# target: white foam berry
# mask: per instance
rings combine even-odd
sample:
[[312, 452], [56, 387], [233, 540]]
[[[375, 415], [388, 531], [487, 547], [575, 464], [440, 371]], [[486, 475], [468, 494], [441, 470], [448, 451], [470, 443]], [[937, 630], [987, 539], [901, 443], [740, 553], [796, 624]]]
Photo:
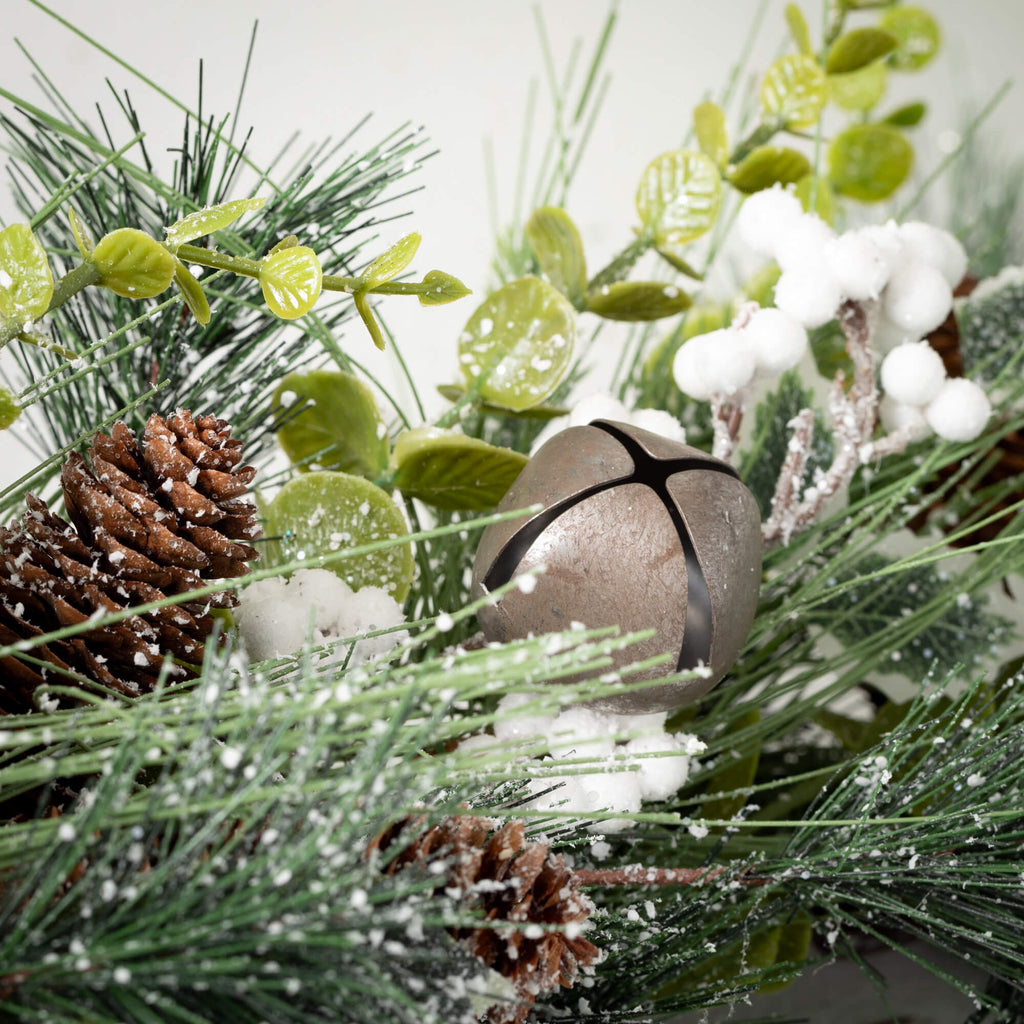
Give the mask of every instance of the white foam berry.
[[930, 265], [917, 262], [897, 266], [891, 275], [883, 296], [884, 315], [895, 325], [911, 334], [921, 337], [939, 326], [945, 319], [952, 307], [952, 289], [942, 272]]
[[713, 392], [732, 395], [748, 384], [753, 378], [756, 367], [754, 348], [743, 331], [730, 327], [710, 332], [704, 336], [701, 372], [704, 380]]
[[896, 346], [888, 353], [881, 365], [880, 377], [883, 390], [897, 402], [915, 406], [925, 406], [937, 396], [947, 376], [942, 359], [926, 340]]
[[786, 270], [807, 263], [817, 263], [821, 260], [824, 247], [836, 237], [834, 230], [822, 219], [811, 213], [803, 213], [786, 227], [776, 241], [774, 251], [775, 258], [782, 269]]
[[910, 262], [923, 262], [936, 268], [942, 273], [951, 288], [955, 288], [963, 278], [968, 266], [968, 258], [963, 246], [950, 232], [920, 221], [904, 222], [898, 229], [905, 257]]
[[774, 294], [776, 307], [787, 313], [808, 329], [819, 327], [833, 319], [842, 299], [842, 293], [837, 280], [823, 260], [799, 265], [784, 271], [776, 284]]
[[676, 353], [673, 363], [673, 377], [678, 388], [685, 394], [699, 401], [707, 401], [711, 396], [713, 389], [704, 372], [708, 347], [707, 339], [711, 334], [696, 335], [684, 343]]
[[991, 406], [983, 389], [972, 381], [962, 378], [951, 378], [946, 380], [938, 394], [925, 409], [925, 419], [938, 436], [951, 441], [970, 441], [982, 434], [991, 412]]
[[898, 225], [895, 221], [891, 219], [882, 224], [867, 225], [854, 230], [852, 234], [867, 239], [876, 246], [890, 274], [905, 260], [903, 244]]
[[890, 265], [880, 245], [866, 233], [856, 231], [845, 233], [827, 242], [823, 250], [823, 257], [838, 282], [844, 296], [855, 301], [875, 300], [880, 296], [888, 281], [890, 273]]
[[803, 213], [802, 205], [796, 196], [777, 185], [748, 196], [738, 210], [736, 224], [737, 230], [744, 243], [757, 253], [764, 256], [774, 256], [777, 241]]
[[808, 348], [808, 338], [806, 328], [791, 315], [778, 308], [762, 308], [753, 312], [742, 331], [752, 348], [757, 371], [765, 376], [774, 376], [794, 367], [800, 362]]
[[923, 407], [916, 405], [909, 405], [897, 401], [888, 394], [884, 394], [879, 404], [879, 419], [886, 432], [890, 433], [898, 431], [914, 437], [927, 434], [930, 430]]

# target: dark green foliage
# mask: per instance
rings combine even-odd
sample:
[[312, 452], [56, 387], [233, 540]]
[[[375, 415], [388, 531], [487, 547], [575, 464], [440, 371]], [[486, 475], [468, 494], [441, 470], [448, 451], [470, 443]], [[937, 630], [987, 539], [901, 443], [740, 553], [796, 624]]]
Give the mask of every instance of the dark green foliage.
[[959, 346], [966, 375], [991, 382], [1012, 362], [1018, 360], [1024, 340], [1024, 267], [1006, 267], [995, 276], [982, 282], [971, 295], [962, 300], [956, 309], [956, 320], [959, 331]]

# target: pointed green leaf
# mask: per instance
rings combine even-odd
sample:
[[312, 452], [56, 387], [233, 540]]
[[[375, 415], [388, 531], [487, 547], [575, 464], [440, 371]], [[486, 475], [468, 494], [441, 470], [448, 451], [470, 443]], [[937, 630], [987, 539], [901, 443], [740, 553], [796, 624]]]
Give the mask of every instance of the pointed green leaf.
[[420, 428], [403, 432], [396, 441], [393, 456], [395, 467], [394, 484], [406, 495], [439, 509], [482, 511], [496, 506], [529, 460], [527, 456], [513, 450], [492, 445], [476, 438], [432, 428]]
[[26, 320], [33, 320], [43, 315], [47, 310], [53, 294], [53, 278], [44, 250], [27, 224], [15, 223], [0, 231], [0, 315]]
[[651, 321], [675, 315], [688, 309], [692, 303], [692, 298], [686, 292], [674, 285], [661, 282], [644, 282], [623, 281], [604, 286], [587, 294], [587, 310], [607, 319], [634, 322]]
[[811, 164], [805, 155], [792, 148], [775, 146], [762, 146], [753, 150], [728, 176], [729, 183], [740, 191], [749, 194], [768, 188], [777, 183], [788, 184], [797, 182], [811, 171]]
[[93, 260], [100, 276], [100, 283], [118, 295], [131, 298], [145, 298], [159, 295], [169, 287], [174, 277], [177, 261], [165, 246], [142, 231], [132, 228], [121, 228], [107, 234], [97, 244], [93, 253]]
[[913, 160], [913, 149], [901, 133], [892, 126], [880, 124], [855, 124], [848, 127], [835, 137], [828, 149], [829, 177], [835, 192], [865, 202], [881, 201], [891, 195], [908, 176]]
[[697, 281], [704, 281], [704, 275], [683, 258], [677, 250], [665, 249], [654, 247], [658, 255], [677, 271]]
[[825, 69], [828, 74], [843, 74], [856, 71], [891, 53], [899, 44], [899, 39], [892, 33], [881, 28], [867, 27], [858, 27], [839, 36], [831, 45], [826, 60]]
[[825, 75], [820, 65], [812, 56], [803, 53], [786, 55], [778, 59], [769, 67], [761, 86], [760, 95], [762, 110], [766, 115], [790, 128], [799, 129], [810, 128], [816, 124], [827, 98], [827, 88]]
[[941, 41], [939, 26], [933, 16], [922, 8], [902, 4], [885, 10], [879, 21], [879, 26], [897, 38], [898, 45], [887, 58], [890, 65], [897, 70], [908, 71], [918, 70], [931, 61], [938, 51]]
[[322, 266], [316, 254], [310, 247], [296, 245], [275, 252], [265, 257], [260, 263], [259, 280], [266, 303], [277, 316], [287, 320], [301, 317], [312, 309], [320, 294], [322, 286]]
[[211, 311], [209, 305], [199, 281], [194, 277], [187, 266], [178, 259], [174, 274], [174, 282], [178, 287], [189, 309], [199, 324], [205, 326], [210, 321]]
[[298, 245], [299, 241], [298, 236], [294, 234], [290, 234], [277, 242], [266, 254], [266, 256], [271, 256], [281, 251]]
[[[473, 405], [483, 413], [518, 419], [550, 420], [568, 415], [570, 410], [564, 407], [542, 404], [518, 411], [497, 406], [484, 402], [477, 402]], [[453, 403], [459, 402], [467, 393], [467, 389], [459, 385], [443, 384], [437, 387], [438, 392], [449, 401]]]
[[721, 178], [715, 162], [703, 153], [685, 150], [663, 153], [650, 163], [643, 174], [636, 196], [636, 205], [643, 227], [653, 235], [658, 248], [674, 251], [708, 231], [717, 217], [721, 199]]
[[387, 465], [388, 453], [386, 430], [373, 394], [367, 386], [352, 374], [331, 370], [288, 373], [279, 383], [274, 393], [271, 414], [274, 422], [284, 421], [277, 432], [277, 439], [288, 458], [303, 471], [323, 468], [375, 479]]
[[912, 102], [896, 109], [883, 119], [883, 123], [898, 127], [912, 127], [917, 125], [924, 117], [927, 109], [925, 104], [921, 102]]
[[261, 208], [265, 202], [265, 197], [252, 198], [230, 201], [196, 211], [182, 218], [165, 228], [166, 244], [173, 252], [179, 245], [210, 234], [227, 226], [249, 211]]
[[13, 393], [4, 387], [0, 386], [0, 431], [9, 428], [18, 418], [22, 410]]
[[693, 114], [695, 133], [701, 151], [706, 155], [719, 167], [724, 167], [728, 159], [728, 135], [724, 111], [716, 104], [710, 101], [704, 101], [696, 107]]
[[844, 74], [828, 75], [829, 97], [836, 105], [845, 110], [859, 112], [869, 111], [881, 99], [886, 90], [888, 78], [887, 68], [884, 61], [876, 61], [857, 70]]
[[459, 339], [460, 364], [468, 387], [477, 390], [483, 400], [505, 408], [521, 410], [540, 403], [555, 389], [569, 365], [575, 341], [575, 315], [572, 306], [553, 286], [536, 277], [526, 276], [510, 283], [488, 296], [468, 321]]
[[471, 293], [471, 289], [467, 288], [463, 282], [452, 275], [440, 270], [431, 270], [424, 275], [423, 284], [429, 286], [418, 294], [420, 304], [426, 306], [445, 304], [462, 298]]
[[586, 286], [587, 278], [586, 265], [581, 238], [573, 221], [564, 210], [553, 207], [543, 207], [533, 212], [526, 225], [525, 232], [541, 269], [551, 284], [561, 292], [576, 306], [580, 305]]
[[385, 252], [372, 261], [360, 277], [361, 285], [368, 291], [392, 279], [407, 267], [414, 257], [421, 242], [421, 235], [412, 233], [401, 239]]
[[87, 226], [74, 209], [69, 207], [68, 215], [73, 235], [78, 249], [84, 260], [91, 257], [95, 248], [95, 243]]
[[809, 55], [813, 54], [813, 47], [811, 42], [809, 29], [805, 18], [799, 7], [793, 3], [788, 3], [785, 9], [785, 18], [790, 32], [797, 47], [801, 54]]
[[[267, 535], [278, 537], [285, 560], [315, 559], [365, 545], [407, 537], [408, 529], [400, 509], [386, 492], [363, 478], [338, 472], [320, 471], [301, 475], [286, 483], [266, 508]], [[396, 601], [402, 601], [408, 593], [413, 576], [413, 559], [410, 544], [399, 544], [346, 558], [338, 558], [326, 565], [355, 591], [367, 586], [383, 587]]]

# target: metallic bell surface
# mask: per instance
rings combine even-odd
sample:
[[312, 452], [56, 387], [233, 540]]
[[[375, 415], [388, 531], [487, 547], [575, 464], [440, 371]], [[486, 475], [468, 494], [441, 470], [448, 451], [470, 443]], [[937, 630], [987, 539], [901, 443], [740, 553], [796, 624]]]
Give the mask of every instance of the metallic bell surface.
[[[756, 500], [730, 466], [703, 451], [626, 424], [598, 419], [589, 425], [569, 428], [552, 438], [532, 458], [500, 504], [499, 512], [539, 504], [543, 509], [530, 517], [492, 524], [483, 533], [473, 565], [472, 594], [477, 599], [538, 566], [545, 566], [532, 590], [511, 588], [495, 604], [481, 607], [477, 618], [488, 641], [504, 642], [568, 628], [576, 621], [590, 628], [615, 626], [626, 632], [654, 629], [656, 634], [614, 654], [616, 670], [668, 651], [671, 662], [623, 677], [621, 693], [595, 699], [590, 706], [621, 714], [642, 714], [675, 709], [702, 696], [732, 667], [748, 634], [757, 607], [761, 572], [761, 522]], [[634, 685], [702, 665], [710, 674], [639, 688]]]

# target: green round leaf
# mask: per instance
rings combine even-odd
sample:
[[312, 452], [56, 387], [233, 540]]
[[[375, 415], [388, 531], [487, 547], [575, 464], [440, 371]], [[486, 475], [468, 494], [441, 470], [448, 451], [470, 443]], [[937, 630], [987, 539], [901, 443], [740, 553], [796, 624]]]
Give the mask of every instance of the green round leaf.
[[883, 119], [883, 123], [898, 127], [914, 127], [924, 118], [927, 108], [923, 102], [912, 102], [896, 109]]
[[93, 252], [93, 260], [100, 275], [100, 283], [118, 295], [131, 298], [145, 298], [159, 295], [171, 285], [178, 261], [165, 246], [140, 230], [132, 228], [121, 228], [109, 233], [100, 239]]
[[196, 211], [180, 219], [165, 229], [166, 245], [173, 251], [180, 245], [202, 236], [208, 235], [229, 225], [247, 212], [261, 208], [266, 201], [263, 197], [251, 198], [226, 202]]
[[279, 317], [286, 320], [299, 318], [311, 310], [321, 293], [323, 274], [321, 264], [315, 252], [309, 247], [296, 245], [273, 252], [264, 258], [260, 263], [259, 279], [265, 300], [269, 308]]
[[931, 61], [938, 51], [941, 41], [939, 26], [931, 14], [922, 8], [901, 4], [885, 11], [879, 21], [880, 27], [895, 36], [899, 44], [887, 58], [890, 65], [898, 70], [909, 71], [917, 70]]
[[[516, 411], [482, 402], [478, 402], [473, 406], [484, 413], [491, 415], [497, 415], [514, 419], [546, 421], [568, 415], [570, 409], [563, 407], [543, 404]], [[444, 398], [453, 403], [461, 401], [466, 394], [466, 388], [458, 385], [446, 384], [437, 385], [438, 391]]]
[[[287, 417], [277, 432], [277, 439], [289, 459], [304, 472], [312, 468], [342, 471], [374, 480], [387, 465], [388, 447], [385, 428], [372, 392], [364, 383], [351, 374], [332, 370], [287, 373], [278, 385], [273, 396], [272, 415], [275, 422]], [[295, 415], [287, 416], [290, 409]]]
[[430, 428], [419, 428], [402, 433], [395, 444], [393, 459], [395, 466], [394, 484], [405, 494], [440, 509], [482, 511], [496, 506], [529, 460], [527, 456], [513, 450], [492, 445], [476, 438]]
[[794, 193], [801, 203], [805, 211], [814, 213], [827, 223], [834, 224], [837, 211], [835, 195], [829, 182], [824, 178], [815, 179], [814, 174], [809, 174], [796, 182]]
[[884, 61], [877, 61], [850, 73], [830, 75], [828, 81], [830, 99], [844, 110], [859, 112], [870, 110], [884, 95], [887, 84], [887, 69]]
[[0, 431], [9, 428], [18, 418], [22, 410], [15, 397], [8, 389], [0, 386]]
[[527, 276], [509, 283], [487, 297], [470, 318], [459, 339], [459, 355], [463, 374], [470, 390], [477, 387], [482, 400], [504, 408], [522, 410], [542, 402], [557, 386], [569, 364], [575, 340], [575, 317], [573, 307], [553, 286], [536, 277]]
[[[287, 560], [320, 558], [353, 548], [408, 536], [408, 530], [400, 509], [385, 491], [362, 478], [342, 473], [324, 471], [304, 474], [288, 482], [266, 508], [267, 536], [279, 536]], [[326, 565], [354, 590], [369, 586], [380, 586], [399, 602], [408, 594], [413, 575], [413, 559], [410, 544], [397, 544], [347, 558], [338, 558]]]
[[728, 158], [728, 136], [724, 111], [716, 104], [710, 101], [704, 101], [695, 108], [693, 117], [696, 137], [701, 150], [707, 156], [719, 167], [724, 167]]
[[643, 227], [653, 234], [656, 247], [671, 251], [702, 235], [715, 223], [721, 200], [721, 178], [715, 162], [703, 153], [686, 150], [678, 150], [662, 154], [650, 163], [644, 171], [636, 196], [636, 205]]
[[417, 233], [411, 233], [401, 239], [385, 252], [372, 261], [360, 277], [361, 283], [366, 290], [370, 290], [392, 279], [407, 267], [415, 255], [421, 242], [421, 236]]
[[577, 307], [581, 302], [587, 283], [586, 263], [581, 238], [573, 221], [563, 209], [548, 206], [536, 209], [526, 224], [525, 233], [540, 267], [547, 279]]
[[744, 283], [741, 294], [748, 300], [756, 301], [761, 306], [766, 308], [774, 305], [774, 289], [781, 275], [781, 269], [776, 262], [770, 262], [758, 270]]
[[858, 27], [839, 36], [830, 47], [826, 61], [825, 70], [829, 75], [850, 73], [863, 68], [893, 51], [899, 44], [899, 39], [892, 33], [880, 28], [866, 27]]
[[760, 96], [762, 109], [765, 114], [790, 128], [799, 129], [810, 128], [816, 124], [827, 99], [827, 88], [825, 75], [820, 65], [812, 56], [803, 53], [786, 55], [776, 60], [769, 68], [761, 85]]
[[589, 293], [587, 297], [587, 310], [607, 319], [625, 321], [651, 321], [678, 314], [689, 308], [692, 303], [691, 297], [684, 291], [676, 286], [662, 282], [642, 282], [622, 281], [603, 286]]
[[762, 146], [753, 150], [732, 172], [728, 177], [729, 182], [740, 191], [749, 194], [768, 188], [777, 183], [788, 184], [798, 181], [811, 171], [811, 164], [805, 155], [792, 148], [775, 146]]
[[708, 333], [727, 326], [730, 318], [728, 309], [722, 303], [712, 302], [702, 302], [689, 310], [683, 321], [680, 342], [687, 340], [698, 335]]
[[429, 286], [423, 291], [418, 293], [419, 303], [424, 306], [446, 304], [464, 297], [472, 292], [465, 286], [462, 281], [452, 275], [440, 270], [431, 270], [424, 275], [423, 284]]
[[913, 161], [913, 148], [896, 128], [882, 124], [856, 124], [848, 127], [833, 140], [828, 149], [829, 177], [835, 192], [865, 202], [881, 201], [891, 195], [907, 177]]
[[15, 223], [0, 231], [0, 314], [25, 320], [33, 320], [43, 315], [47, 310], [53, 294], [53, 283], [52, 274], [44, 251], [28, 224]]

